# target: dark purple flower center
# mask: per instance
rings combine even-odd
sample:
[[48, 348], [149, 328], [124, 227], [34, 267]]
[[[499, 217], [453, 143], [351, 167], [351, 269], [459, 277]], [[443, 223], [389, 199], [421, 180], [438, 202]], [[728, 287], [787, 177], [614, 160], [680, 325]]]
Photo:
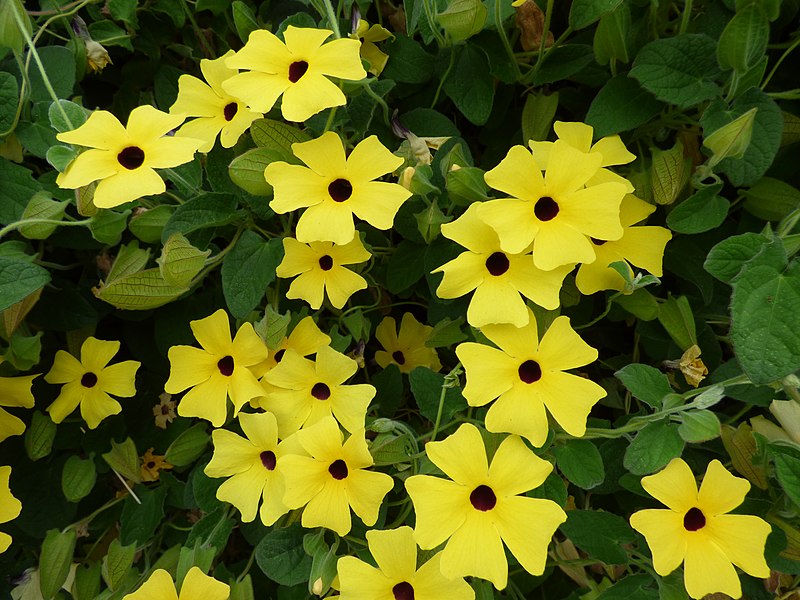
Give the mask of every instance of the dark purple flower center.
[[590, 238], [591, 242], [595, 245], [597, 246], [601, 246], [605, 244], [606, 242], [606, 240], [602, 240], [595, 238]]
[[506, 255], [501, 252], [493, 252], [486, 261], [485, 265], [490, 274], [494, 276], [498, 276], [502, 275], [508, 271], [510, 263]]
[[291, 83], [295, 83], [307, 72], [309, 64], [305, 61], [297, 61], [290, 64], [288, 77]]
[[139, 167], [143, 164], [145, 158], [145, 154], [143, 150], [136, 146], [130, 146], [125, 148], [118, 154], [117, 159], [120, 164], [125, 168], [129, 170], [133, 170]]
[[539, 364], [535, 361], [531, 360], [527, 360], [520, 365], [518, 369], [518, 374], [522, 382], [529, 384], [538, 381], [541, 377], [541, 369]]
[[322, 270], [326, 271], [330, 270], [333, 266], [333, 261], [332, 257], [328, 255], [325, 255], [319, 258], [319, 265]]
[[283, 358], [285, 353], [285, 349], [281, 349], [276, 352], [274, 356], [274, 360], [278, 363], [281, 362], [282, 358]]
[[312, 387], [311, 394], [313, 397], [319, 400], [326, 400], [330, 397], [331, 393], [330, 389], [325, 383], [319, 382]]
[[220, 372], [223, 376], [231, 376], [234, 370], [234, 360], [232, 356], [228, 355], [220, 359], [217, 364], [218, 368]]
[[404, 365], [406, 361], [405, 357], [402, 351], [398, 350], [392, 353], [392, 357], [395, 362], [399, 365]]
[[696, 531], [704, 527], [706, 523], [706, 518], [700, 509], [693, 507], [684, 515], [684, 528], [688, 531]]
[[353, 190], [352, 185], [347, 179], [339, 178], [330, 183], [328, 187], [328, 191], [331, 198], [336, 202], [344, 202], [350, 198]]
[[262, 464], [267, 470], [271, 471], [275, 469], [276, 465], [276, 455], [271, 451], [264, 451], [260, 453], [260, 459]]
[[415, 596], [413, 587], [409, 582], [404, 581], [393, 586], [392, 590], [395, 600], [414, 600]]
[[91, 372], [88, 372], [83, 375], [81, 379], [81, 383], [84, 387], [88, 388], [92, 388], [97, 384], [98, 380], [97, 375]]
[[559, 205], [550, 197], [546, 196], [539, 199], [534, 206], [534, 215], [541, 221], [549, 221], [556, 217], [559, 211]]
[[486, 485], [480, 485], [473, 490], [470, 495], [470, 501], [475, 509], [485, 512], [494, 508], [496, 504], [496, 495], [490, 487]]
[[238, 111], [238, 103], [232, 102], [225, 106], [223, 111], [225, 120], [230, 122], [234, 118]]
[[332, 477], [337, 480], [341, 480], [345, 479], [348, 475], [348, 469], [347, 465], [343, 459], [337, 459], [329, 466], [328, 470]]

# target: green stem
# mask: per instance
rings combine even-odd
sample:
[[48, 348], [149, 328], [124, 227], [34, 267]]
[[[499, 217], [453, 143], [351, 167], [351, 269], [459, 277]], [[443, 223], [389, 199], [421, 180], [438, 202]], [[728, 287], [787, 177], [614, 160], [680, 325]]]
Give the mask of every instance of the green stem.
[[545, 48], [547, 39], [550, 32], [550, 28], [553, 10], [554, 10], [554, 0], [547, 0], [545, 11], [545, 17], [544, 24], [540, 41], [539, 52], [535, 66], [533, 70], [533, 76], [537, 75], [545, 56]]
[[580, 325], [574, 327], [575, 330], [579, 330], [587, 328], [595, 324], [604, 318], [610, 311], [612, 306], [613, 300], [622, 295], [622, 292], [617, 292], [608, 298], [607, 304], [605, 310], [598, 316], [594, 319], [587, 323]]
[[115, 498], [109, 501], [82, 519], [65, 527], [63, 531], [75, 528], [83, 524], [87, 524], [93, 520], [96, 516], [115, 505], [123, 501], [126, 497], [122, 496], [122, 497]]
[[182, 5], [185, 13], [191, 25], [196, 37], [202, 48], [203, 52], [207, 58], [214, 58], [214, 54], [211, 48], [208, 47], [206, 39], [198, 25], [191, 10], [190, 9], [186, 0], [182, 0]]
[[335, 9], [332, 4], [331, 0], [323, 0], [324, 7], [325, 11], [325, 15], [330, 24], [332, 30], [335, 38], [341, 38], [341, 35]]
[[501, 14], [501, 9], [502, 5], [500, 1], [495, 0], [494, 10], [495, 24], [502, 43], [513, 67], [518, 81], [522, 75], [515, 56], [502, 23]]
[[440, 94], [447, 79], [454, 65], [455, 52], [451, 49], [449, 53], [450, 54], [448, 67], [443, 74], [440, 80], [433, 100], [431, 104], [431, 108], [435, 108], [435, 107], [438, 102]]
[[773, 67], [761, 85], [761, 89], [764, 90], [782, 63], [794, 49], [796, 49], [800, 44], [800, 37], [798, 37], [784, 52]]
[[385, 124], [391, 127], [390, 115], [390, 111], [388, 106], [384, 99], [377, 94], [371, 87], [370, 82], [378, 80], [368, 80], [366, 79], [362, 81], [362, 86], [368, 95], [380, 105], [382, 109]]
[[439, 29], [438, 25], [435, 20], [430, 2], [430, 0], [423, 0], [423, 5], [430, 28], [440, 47], [444, 47], [446, 45], [446, 40]]
[[29, 218], [14, 222], [0, 229], [0, 240], [9, 233], [22, 227], [28, 225], [42, 224], [64, 226], [85, 226], [91, 223], [93, 219], [92, 218], [81, 221], [64, 221], [53, 219]]
[[680, 23], [679, 33], [682, 34], [687, 31], [688, 25], [690, 20], [693, 7], [693, 0], [685, 0], [684, 9], [682, 14], [681, 25]]

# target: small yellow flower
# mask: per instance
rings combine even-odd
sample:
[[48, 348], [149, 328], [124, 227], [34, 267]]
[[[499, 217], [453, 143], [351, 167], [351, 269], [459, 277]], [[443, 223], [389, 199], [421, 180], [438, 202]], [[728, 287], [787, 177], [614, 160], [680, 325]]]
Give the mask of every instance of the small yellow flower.
[[142, 481], [151, 482], [159, 480], [160, 476], [159, 474], [161, 470], [169, 470], [173, 468], [173, 465], [166, 461], [164, 455], [154, 455], [153, 448], [149, 448], [142, 458], [142, 463], [140, 471]]
[[397, 169], [404, 160], [393, 154], [373, 135], [362, 141], [346, 157], [343, 143], [337, 133], [327, 132], [319, 138], [305, 142], [292, 144], [292, 152], [308, 166], [290, 164], [280, 161], [270, 163], [265, 170], [265, 178], [274, 190], [274, 197], [269, 206], [277, 213], [282, 214], [306, 207], [298, 221], [296, 229], [297, 239], [302, 242], [329, 241], [340, 245], [349, 243], [355, 235], [353, 215], [382, 230], [391, 229], [396, 212], [410, 196], [410, 192], [398, 184], [374, 180]]
[[364, 278], [344, 266], [366, 262], [372, 256], [364, 247], [359, 236], [355, 235], [349, 243], [340, 245], [330, 242], [312, 242], [308, 245], [289, 237], [283, 239], [285, 253], [283, 259], [276, 269], [277, 277], [286, 278], [298, 276], [291, 283], [286, 295], [288, 299], [303, 299], [315, 310], [320, 308], [325, 294], [329, 298], [331, 305], [338, 309], [342, 308], [353, 293], [367, 287], [367, 283]]
[[227, 397], [231, 398], [235, 414], [252, 399], [264, 393], [260, 384], [248, 367], [252, 367], [263, 361], [267, 353], [265, 345], [250, 323], [244, 323], [231, 341], [230, 326], [226, 312], [221, 309], [208, 317], [190, 322], [190, 327], [202, 349], [181, 345], [171, 347], [168, 352], [171, 367], [169, 378], [165, 385], [165, 392], [175, 394], [191, 388], [178, 403], [178, 415], [188, 417], [198, 417], [208, 420], [216, 427], [221, 427], [227, 418]]
[[[19, 500], [14, 497], [10, 491], [9, 482], [12, 468], [9, 466], [0, 466], [0, 523], [6, 523], [14, 519], [20, 514], [22, 506]], [[3, 553], [10, 546], [12, 539], [7, 533], [0, 532], [0, 553]]]
[[697, 599], [713, 593], [723, 593], [737, 599], [742, 596], [741, 585], [734, 564], [750, 575], [761, 578], [769, 577], [770, 571], [764, 557], [765, 544], [772, 527], [767, 522], [755, 515], [727, 514], [743, 502], [750, 487], [749, 481], [732, 475], [717, 459], [710, 462], [699, 490], [692, 471], [682, 459], [676, 457], [659, 473], [641, 479], [642, 487], [652, 496], [667, 506], [667, 509], [645, 509], [632, 514], [630, 520], [632, 527], [644, 535], [651, 550], [655, 571], [662, 576], [668, 575], [683, 563], [685, 588], [691, 597]]
[[176, 417], [175, 408], [177, 403], [172, 399], [172, 395], [165, 392], [159, 395], [159, 403], [153, 407], [153, 412], [155, 419], [155, 425], [161, 429], [166, 429], [167, 425], [173, 421]]
[[178, 594], [172, 578], [165, 569], [156, 569], [148, 579], [137, 591], [124, 596], [122, 600], [228, 600], [230, 593], [230, 586], [204, 574], [200, 568], [194, 566], [188, 571]]
[[359, 57], [360, 42], [350, 39], [338, 39], [324, 43], [333, 32], [325, 29], [299, 28], [289, 25], [284, 33], [285, 43], [269, 31], [263, 30], [253, 31], [244, 47], [225, 62], [229, 68], [248, 70], [225, 81], [222, 87], [228, 93], [245, 101], [252, 110], [262, 113], [268, 112], [282, 94], [281, 113], [286, 120], [300, 122], [327, 108], [344, 105], [347, 101], [344, 93], [328, 77], [357, 81], [367, 77]]
[[52, 369], [44, 376], [47, 382], [53, 384], [64, 384], [59, 395], [47, 410], [55, 423], [60, 423], [79, 406], [81, 415], [91, 429], [96, 428], [105, 418], [122, 412], [121, 405], [108, 394], [123, 397], [132, 397], [136, 394], [135, 377], [141, 362], [130, 360], [112, 365], [108, 364], [120, 348], [120, 341], [103, 341], [89, 336], [82, 345], [80, 352], [80, 361], [65, 351], [59, 350], [56, 354]]
[[[34, 407], [34, 398], [31, 390], [32, 382], [39, 374], [34, 375], [14, 377], [0, 377], [0, 406], [30, 408]], [[12, 436], [21, 435], [25, 430], [25, 423], [19, 418], [0, 408], [0, 442]]]
[[97, 181], [93, 202], [98, 208], [111, 208], [137, 199], [144, 196], [161, 194], [166, 190], [165, 183], [154, 169], [174, 167], [191, 161], [202, 142], [194, 139], [165, 135], [180, 125], [184, 119], [183, 115], [170, 115], [145, 104], [131, 111], [126, 128], [110, 112], [100, 110], [93, 112], [85, 123], [76, 129], [56, 136], [59, 141], [91, 148], [79, 154], [55, 180], [61, 188], [75, 189]]
[[438, 372], [441, 366], [436, 350], [425, 345], [434, 327], [420, 324], [412, 314], [407, 312], [403, 315], [399, 331], [397, 332], [395, 318], [386, 316], [376, 328], [375, 337], [385, 349], [375, 352], [375, 360], [383, 369], [394, 363], [402, 373], [409, 373], [418, 367], [422, 366]]
[[359, 18], [356, 31], [350, 36], [361, 41], [360, 56], [370, 64], [369, 72], [376, 76], [380, 75], [388, 60], [388, 55], [381, 51], [376, 44], [377, 43], [394, 37], [392, 33], [378, 24], [371, 25], [366, 21]]

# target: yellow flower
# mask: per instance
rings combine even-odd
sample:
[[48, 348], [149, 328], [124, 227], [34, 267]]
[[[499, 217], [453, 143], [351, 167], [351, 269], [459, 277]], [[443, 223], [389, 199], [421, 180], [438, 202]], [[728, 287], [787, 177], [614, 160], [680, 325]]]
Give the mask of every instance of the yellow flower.
[[[9, 482], [12, 468], [9, 466], [0, 466], [0, 523], [5, 523], [14, 519], [20, 514], [22, 506], [19, 500], [14, 497], [10, 491]], [[12, 538], [7, 533], [0, 532], [0, 553], [3, 553], [10, 545]]]
[[441, 234], [465, 247], [468, 251], [438, 268], [432, 273], [443, 272], [444, 276], [436, 292], [438, 297], [447, 299], [459, 297], [475, 290], [467, 311], [467, 320], [474, 328], [494, 323], [510, 323], [519, 328], [528, 323], [528, 311], [522, 296], [529, 298], [542, 307], [552, 311], [560, 306], [559, 293], [564, 278], [572, 269], [574, 265], [560, 266], [548, 271], [537, 268], [529, 252], [512, 253], [503, 251], [497, 233], [479, 218], [482, 203], [474, 203], [456, 221], [442, 225]]
[[395, 319], [391, 317], [384, 318], [375, 330], [375, 337], [385, 349], [375, 352], [375, 360], [383, 369], [394, 363], [402, 373], [409, 373], [418, 367], [422, 366], [438, 372], [442, 367], [435, 349], [427, 347], [425, 343], [433, 330], [433, 327], [420, 324], [413, 315], [407, 312], [402, 317], [399, 333], [397, 332]]
[[354, 433], [343, 444], [341, 431], [333, 417], [325, 417], [316, 424], [297, 432], [298, 441], [311, 457], [295, 455], [285, 456], [283, 465], [286, 484], [285, 504], [293, 509], [303, 507], [302, 526], [309, 528], [321, 526], [331, 529], [341, 536], [347, 535], [351, 528], [350, 508], [368, 527], [375, 524], [383, 498], [393, 486], [392, 477], [383, 473], [367, 471], [374, 463], [368, 449], [363, 430]]
[[690, 467], [681, 459], [676, 457], [659, 473], [642, 478], [642, 487], [652, 496], [667, 506], [667, 509], [648, 509], [635, 512], [630, 518], [631, 526], [644, 535], [651, 550], [655, 571], [662, 576], [668, 575], [683, 563], [685, 587], [690, 596], [697, 599], [712, 593], [723, 593], [735, 598], [741, 597], [742, 589], [734, 564], [753, 577], [766, 578], [771, 574], [764, 557], [766, 539], [771, 530], [770, 525], [759, 517], [739, 514], [727, 514], [742, 503], [751, 486], [747, 480], [734, 476], [716, 459], [709, 463], [699, 491]]
[[521, 329], [510, 325], [493, 325], [482, 328], [481, 332], [500, 349], [472, 342], [460, 344], [455, 351], [466, 372], [466, 385], [462, 393], [471, 406], [482, 406], [496, 399], [486, 414], [486, 428], [493, 432], [506, 432], [523, 436], [538, 448], [545, 442], [548, 432], [548, 420], [545, 408], [568, 434], [579, 437], [585, 433], [587, 417], [593, 405], [607, 393], [601, 386], [585, 378], [564, 371], [586, 365], [597, 359], [597, 351], [585, 343], [570, 326], [568, 317], [562, 316], [557, 317], [539, 342], [536, 318], [529, 312], [530, 323]]
[[154, 455], [153, 448], [149, 448], [142, 458], [142, 465], [140, 471], [142, 481], [152, 482], [160, 480], [160, 470], [172, 470], [173, 465], [166, 461], [164, 455]]
[[224, 65], [226, 60], [235, 53], [231, 50], [216, 60], [201, 59], [200, 67], [206, 82], [187, 74], [181, 75], [178, 81], [178, 97], [169, 110], [170, 114], [181, 114], [187, 117], [198, 117], [182, 125], [176, 135], [201, 140], [205, 143], [197, 150], [206, 153], [211, 150], [218, 134], [222, 147], [231, 148], [256, 119], [261, 118], [262, 114], [248, 110], [244, 103], [223, 90], [222, 83], [239, 72]]
[[263, 361], [267, 353], [265, 345], [250, 323], [244, 323], [231, 341], [228, 315], [221, 309], [208, 317], [190, 322], [190, 326], [202, 349], [181, 345], [171, 347], [167, 353], [171, 364], [170, 375], [165, 387], [166, 393], [175, 394], [191, 388], [178, 403], [178, 415], [188, 417], [198, 417], [208, 420], [216, 427], [221, 427], [227, 418], [227, 397], [232, 400], [235, 415], [249, 401], [263, 393], [261, 386], [249, 368]]
[[109, 112], [100, 110], [93, 112], [85, 123], [76, 129], [56, 136], [59, 141], [89, 147], [70, 163], [64, 172], [59, 174], [56, 181], [61, 188], [75, 189], [99, 180], [92, 201], [98, 208], [111, 208], [144, 196], [162, 194], [166, 189], [164, 182], [154, 169], [174, 167], [191, 161], [201, 141], [183, 137], [167, 136], [168, 132], [178, 127], [184, 120], [183, 115], [170, 115], [145, 104], [131, 111], [126, 128]]
[[279, 97], [283, 95], [281, 111], [285, 120], [301, 122], [326, 108], [345, 105], [346, 98], [342, 91], [328, 77], [357, 81], [367, 77], [359, 57], [359, 41], [349, 39], [339, 39], [324, 43], [333, 32], [325, 29], [299, 28], [289, 25], [284, 33], [285, 44], [271, 32], [264, 30], [253, 31], [244, 47], [225, 62], [230, 69], [245, 69], [249, 72], [237, 74], [223, 84], [223, 89], [235, 97], [243, 99], [254, 111], [265, 113], [271, 109]]
[[358, 369], [356, 361], [324, 345], [319, 349], [313, 362], [292, 351], [286, 351], [282, 361], [264, 377], [274, 390], [261, 400], [261, 406], [266, 410], [274, 413], [277, 418], [281, 438], [290, 435], [302, 427], [310, 426], [331, 415], [350, 433], [364, 428], [367, 409], [376, 392], [375, 388], [368, 384], [345, 385], [344, 382], [351, 378]]
[[[656, 207], [628, 193], [624, 198], [620, 208], [620, 219], [623, 229], [623, 235], [618, 240], [610, 241], [591, 239], [597, 259], [591, 263], [585, 263], [580, 266], [576, 278], [576, 284], [580, 292], [587, 295], [606, 289], [621, 290], [625, 288], [625, 281], [617, 271], [607, 266], [614, 262], [623, 261], [644, 269], [657, 276], [662, 276], [662, 262], [665, 246], [672, 236], [668, 229], [656, 226], [632, 226], [644, 220]], [[628, 267], [632, 277], [634, 271]]]
[[275, 348], [268, 348], [267, 358], [251, 369], [268, 392], [272, 387], [264, 381], [263, 376], [281, 361], [287, 350], [291, 349], [301, 356], [306, 357], [316, 353], [321, 347], [329, 345], [331, 341], [330, 337], [321, 331], [311, 316], [307, 316], [300, 320], [288, 336], [284, 336]]
[[471, 575], [490, 580], [497, 589], [504, 589], [507, 582], [508, 568], [503, 542], [525, 570], [534, 575], [543, 574], [549, 542], [557, 527], [567, 519], [564, 512], [554, 501], [521, 496], [526, 492], [541, 485], [552, 470], [552, 465], [531, 452], [518, 436], [507, 436], [497, 449], [492, 461], [488, 466], [484, 444], [478, 428], [471, 424], [464, 424], [444, 441], [427, 443], [426, 448], [429, 459], [452, 480], [424, 475], [408, 477], [406, 487], [416, 513], [415, 539], [422, 549], [432, 549], [446, 541], [440, 564], [442, 574], [449, 579]]
[[296, 228], [297, 239], [302, 242], [328, 241], [342, 245], [352, 241], [355, 234], [353, 215], [382, 230], [391, 229], [396, 212], [412, 193], [398, 184], [373, 180], [397, 169], [404, 160], [393, 154], [373, 135], [360, 142], [346, 158], [342, 141], [336, 133], [327, 132], [319, 138], [305, 142], [292, 144], [292, 151], [307, 167], [277, 161], [269, 164], [265, 170], [265, 178], [274, 190], [274, 197], [269, 206], [277, 213], [281, 214], [307, 207], [299, 219]]
[[380, 75], [388, 60], [388, 55], [381, 51], [375, 43], [380, 42], [393, 37], [392, 33], [381, 26], [377, 24], [370, 26], [368, 22], [359, 18], [356, 30], [351, 36], [361, 42], [360, 56], [370, 64], [369, 72], [376, 76]]
[[367, 288], [366, 279], [343, 266], [365, 262], [372, 256], [364, 247], [359, 236], [355, 235], [349, 243], [340, 245], [329, 242], [314, 242], [304, 244], [291, 237], [284, 238], [283, 243], [285, 253], [283, 259], [276, 269], [277, 277], [286, 278], [297, 276], [291, 284], [286, 294], [287, 299], [304, 299], [314, 310], [319, 309], [326, 293], [332, 306], [340, 310], [354, 292]]
[[275, 416], [268, 412], [255, 414], [239, 413], [239, 422], [246, 437], [221, 429], [213, 430], [214, 455], [203, 471], [210, 477], [227, 477], [226, 481], [217, 490], [217, 499], [234, 505], [240, 511], [244, 522], [254, 521], [257, 511], [263, 524], [269, 526], [289, 510], [282, 501], [285, 490], [283, 459], [287, 454], [296, 454], [303, 451], [292, 438], [278, 443], [278, 432]]
[[159, 403], [153, 407], [153, 412], [155, 419], [155, 425], [161, 429], [166, 429], [167, 425], [175, 419], [176, 415], [175, 410], [176, 402], [172, 400], [172, 395], [165, 392], [159, 395]]
[[378, 567], [376, 568], [353, 556], [344, 556], [338, 560], [337, 567], [341, 600], [474, 600], [475, 594], [471, 587], [461, 578], [451, 580], [444, 577], [440, 571], [441, 552], [434, 555], [417, 569], [417, 548], [411, 527], [404, 526], [397, 529], [383, 531], [371, 530], [366, 533], [369, 549]]
[[[27, 376], [13, 377], [0, 377], [0, 406], [30, 408], [34, 407], [34, 398], [31, 390], [32, 382], [39, 374]], [[25, 430], [25, 423], [15, 416], [0, 408], [0, 442], [12, 436], [21, 435]]]
[[141, 362], [130, 360], [112, 365], [108, 364], [120, 348], [120, 341], [103, 341], [89, 336], [82, 345], [80, 352], [80, 361], [65, 351], [59, 350], [56, 354], [52, 368], [44, 377], [47, 382], [53, 384], [64, 384], [59, 395], [47, 410], [55, 423], [60, 423], [80, 405], [81, 415], [91, 429], [96, 428], [104, 418], [121, 413], [121, 405], [108, 394], [123, 397], [131, 397], [135, 395], [135, 376]]
[[156, 569], [148, 579], [136, 592], [125, 595], [122, 600], [228, 600], [230, 593], [230, 586], [204, 574], [200, 568], [193, 566], [187, 573], [180, 590], [180, 595], [176, 590], [175, 585], [169, 573], [163, 569]]
[[486, 183], [492, 187], [506, 193], [512, 197], [484, 202], [477, 215], [497, 232], [503, 251], [514, 254], [524, 252], [533, 242], [533, 261], [538, 268], [548, 271], [563, 265], [595, 261], [595, 252], [589, 238], [608, 240], [619, 239], [623, 233], [619, 216], [619, 207], [627, 188], [624, 184], [614, 181], [587, 185], [597, 174], [603, 159], [598, 153], [583, 153], [561, 139], [551, 146], [547, 170], [542, 174], [542, 167], [530, 151], [522, 146], [513, 146], [499, 165], [485, 174]]
[[768, 420], [763, 415], [758, 415], [750, 420], [753, 430], [767, 438], [770, 442], [779, 441], [787, 442], [796, 446], [800, 447], [800, 403], [793, 400], [773, 400], [769, 407], [770, 412], [777, 419], [780, 426]]

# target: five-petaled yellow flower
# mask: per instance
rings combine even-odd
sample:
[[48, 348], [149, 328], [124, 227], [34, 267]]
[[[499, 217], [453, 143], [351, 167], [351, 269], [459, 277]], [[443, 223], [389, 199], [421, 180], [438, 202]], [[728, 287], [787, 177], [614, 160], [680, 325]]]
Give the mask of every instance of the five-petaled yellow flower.
[[372, 529], [365, 534], [369, 549], [378, 567], [376, 568], [353, 556], [344, 556], [338, 560], [337, 567], [341, 600], [474, 600], [475, 592], [462, 578], [452, 579], [445, 578], [440, 571], [441, 553], [437, 553], [418, 568], [417, 563], [417, 547], [411, 527], [404, 526], [397, 529], [381, 531]]
[[406, 488], [412, 500], [416, 514], [415, 539], [422, 549], [432, 549], [447, 541], [441, 556], [441, 572], [449, 579], [470, 575], [490, 580], [497, 589], [504, 589], [507, 583], [508, 565], [503, 546], [503, 542], [525, 570], [534, 575], [541, 575], [544, 570], [549, 542], [557, 527], [567, 519], [564, 512], [554, 501], [521, 496], [526, 492], [541, 485], [552, 470], [552, 465], [531, 452], [518, 436], [508, 436], [502, 441], [489, 466], [483, 440], [478, 429], [473, 424], [464, 424], [444, 441], [427, 443], [426, 449], [429, 459], [451, 479], [416, 474], [406, 480]]
[[94, 193], [93, 202], [98, 208], [111, 208], [145, 196], [163, 193], [166, 189], [165, 183], [154, 169], [174, 167], [191, 161], [202, 141], [184, 137], [165, 135], [176, 128], [184, 121], [184, 115], [170, 115], [147, 105], [136, 107], [131, 113], [125, 128], [111, 112], [99, 110], [92, 113], [84, 124], [74, 130], [56, 135], [59, 141], [91, 148], [79, 154], [55, 180], [60, 187], [74, 189], [99, 181]]
[[80, 405], [81, 415], [91, 429], [96, 428], [103, 419], [121, 412], [121, 405], [108, 394], [123, 397], [131, 397], [135, 395], [135, 376], [141, 362], [130, 360], [112, 365], [108, 364], [120, 348], [120, 341], [105, 341], [90, 337], [83, 342], [80, 351], [80, 361], [64, 350], [59, 350], [56, 354], [52, 368], [44, 377], [47, 382], [53, 384], [64, 384], [57, 398], [47, 409], [54, 423], [60, 423]]
[[425, 345], [434, 328], [430, 326], [421, 324], [411, 313], [405, 312], [402, 318], [399, 333], [396, 328], [396, 323], [394, 317], [385, 317], [375, 330], [375, 337], [385, 349], [375, 352], [375, 360], [383, 369], [394, 363], [402, 373], [409, 373], [419, 366], [426, 367], [434, 371], [441, 371], [441, 365], [436, 350]]
[[764, 558], [766, 539], [772, 527], [760, 517], [740, 514], [727, 514], [743, 502], [750, 487], [749, 481], [732, 475], [717, 459], [709, 463], [699, 491], [691, 468], [681, 458], [675, 458], [659, 473], [642, 478], [642, 487], [652, 496], [667, 506], [667, 509], [645, 509], [632, 514], [630, 520], [632, 527], [644, 535], [651, 550], [655, 570], [659, 575], [666, 576], [684, 563], [684, 586], [691, 597], [697, 599], [713, 593], [723, 593], [736, 599], [742, 596], [741, 585], [734, 564], [753, 577], [766, 578], [770, 576], [770, 570]]
[[[20, 501], [14, 497], [10, 490], [9, 483], [11, 472], [12, 470], [10, 466], [0, 466], [0, 524], [8, 522], [14, 519], [20, 514], [22, 506]], [[3, 553], [10, 545], [12, 540], [11, 536], [3, 532], [0, 532], [0, 553]]]
[[398, 184], [373, 180], [395, 170], [403, 163], [403, 159], [392, 154], [374, 135], [362, 140], [347, 157], [342, 141], [336, 133], [326, 132], [319, 138], [305, 142], [292, 144], [292, 151], [307, 167], [279, 161], [268, 164], [265, 170], [265, 178], [274, 189], [274, 197], [269, 206], [277, 213], [282, 214], [302, 208], [306, 208], [297, 223], [296, 232], [297, 239], [302, 242], [328, 241], [342, 245], [352, 241], [355, 234], [353, 215], [382, 230], [391, 228], [396, 212], [412, 193]]
[[[31, 390], [32, 382], [39, 374], [26, 376], [12, 377], [0, 377], [0, 407], [15, 407], [32, 408], [34, 404], [34, 398]], [[1, 408], [0, 409], [0, 443], [9, 437], [22, 434], [25, 430], [25, 422]]]
[[240, 137], [250, 126], [253, 121], [261, 117], [261, 113], [250, 111], [242, 101], [225, 92], [222, 87], [222, 83], [239, 72], [234, 69], [228, 68], [224, 61], [235, 53], [231, 50], [221, 57], [214, 60], [204, 59], [200, 60], [200, 67], [206, 82], [187, 74], [181, 75], [178, 81], [178, 97], [169, 110], [170, 114], [182, 114], [186, 117], [197, 117], [181, 126], [176, 135], [204, 141], [197, 151], [205, 153], [211, 151], [218, 134], [222, 147], [232, 148]]
[[344, 267], [366, 261], [372, 256], [364, 247], [359, 235], [355, 235], [348, 243], [340, 245], [330, 242], [313, 242], [305, 244], [288, 237], [283, 239], [284, 257], [275, 272], [281, 278], [297, 277], [292, 282], [286, 294], [287, 299], [303, 299], [315, 310], [320, 308], [326, 294], [333, 308], [341, 309], [352, 294], [367, 287], [367, 282], [362, 276]]
[[235, 97], [243, 99], [253, 111], [267, 113], [282, 94], [281, 113], [286, 120], [300, 122], [327, 108], [344, 105], [347, 101], [344, 93], [328, 77], [357, 81], [366, 77], [359, 55], [360, 42], [350, 39], [338, 39], [324, 43], [333, 32], [325, 29], [299, 28], [289, 25], [284, 33], [285, 43], [269, 31], [263, 30], [253, 31], [244, 47], [225, 62], [229, 68], [248, 70], [234, 76], [223, 83], [223, 89]]
[[367, 446], [363, 430], [355, 432], [343, 444], [341, 431], [333, 417], [325, 417], [316, 424], [297, 432], [298, 442], [311, 456], [288, 455], [283, 460], [286, 491], [284, 501], [291, 509], [304, 507], [301, 523], [304, 527], [311, 528], [320, 526], [331, 529], [341, 536], [345, 536], [352, 527], [350, 508], [368, 527], [375, 524], [383, 498], [393, 486], [392, 477], [386, 474], [367, 470], [374, 462]]
[[564, 371], [586, 365], [597, 359], [597, 351], [584, 342], [572, 328], [566, 315], [557, 317], [539, 342], [536, 318], [529, 312], [530, 322], [522, 329], [509, 325], [488, 325], [480, 331], [499, 348], [471, 342], [460, 344], [455, 350], [466, 371], [466, 385], [462, 393], [471, 406], [482, 406], [495, 400], [485, 416], [486, 428], [493, 432], [507, 432], [523, 436], [538, 448], [546, 441], [548, 433], [547, 411], [568, 434], [579, 437], [585, 433], [587, 417], [593, 405], [607, 393], [601, 386], [588, 379]]
[[376, 24], [371, 25], [363, 19], [359, 19], [356, 30], [351, 36], [352, 37], [359, 40], [361, 44], [360, 53], [361, 57], [369, 63], [369, 72], [376, 76], [380, 75], [385, 67], [388, 60], [388, 55], [379, 49], [376, 43], [389, 39], [394, 37], [392, 33], [380, 25]]
[[193, 566], [187, 573], [178, 595], [174, 581], [168, 572], [163, 569], [156, 569], [143, 585], [135, 592], [125, 595], [122, 600], [228, 600], [230, 593], [230, 586], [207, 575], [197, 566]]
[[529, 252], [513, 253], [503, 251], [496, 232], [479, 218], [481, 203], [474, 203], [455, 221], [441, 226], [442, 235], [465, 247], [467, 251], [432, 272], [443, 272], [444, 276], [435, 293], [441, 298], [450, 299], [475, 291], [467, 310], [467, 320], [473, 327], [482, 327], [487, 324], [510, 323], [517, 327], [521, 327], [528, 323], [528, 311], [522, 296], [551, 311], [559, 307], [559, 294], [563, 280], [575, 265], [560, 266], [548, 271], [542, 270], [535, 265]]
[[263, 389], [249, 368], [263, 361], [267, 354], [266, 347], [249, 322], [241, 326], [232, 341], [227, 313], [222, 308], [208, 317], [190, 322], [192, 332], [202, 348], [180, 345], [171, 347], [168, 352], [170, 363], [170, 376], [164, 387], [167, 393], [175, 394], [191, 388], [178, 403], [178, 415], [188, 417], [198, 417], [208, 420], [216, 427], [221, 427], [227, 418], [227, 397], [232, 400], [235, 415], [250, 400], [263, 394]]

